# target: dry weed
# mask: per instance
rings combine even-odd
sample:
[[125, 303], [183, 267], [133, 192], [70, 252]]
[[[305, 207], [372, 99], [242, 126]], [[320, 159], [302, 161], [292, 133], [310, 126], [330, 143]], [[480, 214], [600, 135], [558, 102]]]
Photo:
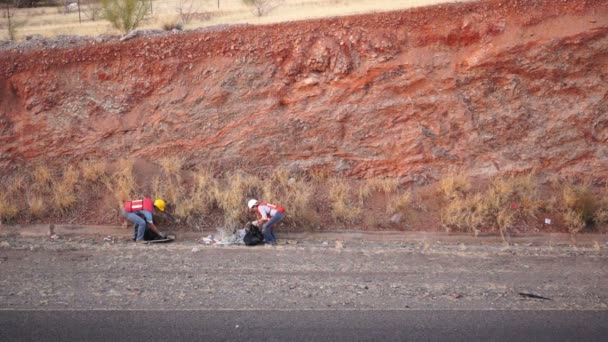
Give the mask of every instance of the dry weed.
[[80, 168], [82, 172], [82, 176], [85, 181], [93, 183], [97, 182], [102, 179], [105, 175], [105, 170], [106, 166], [104, 161], [85, 161], [80, 164]]
[[446, 228], [453, 228], [477, 233], [481, 228], [488, 228], [497, 229], [505, 240], [509, 229], [519, 221], [524, 221], [529, 217], [536, 217], [540, 203], [538, 198], [537, 185], [535, 178], [531, 175], [514, 177], [500, 176], [492, 180], [486, 190], [473, 194], [467, 194], [470, 190], [462, 191], [460, 186], [452, 186], [458, 182], [449, 181], [442, 184], [442, 192], [451, 199], [446, 207], [442, 209], [441, 218], [442, 222]]
[[194, 223], [203, 216], [210, 213], [215, 203], [214, 193], [214, 189], [217, 185], [216, 181], [208, 170], [199, 170], [192, 175], [193, 183], [194, 183], [190, 191], [183, 190], [179, 191], [180, 195], [175, 202], [175, 216], [186, 223]]
[[263, 197], [264, 201], [283, 206], [288, 213], [285, 221], [288, 225], [311, 228], [317, 225], [319, 221], [318, 213], [311, 207], [311, 200], [313, 193], [313, 188], [310, 183], [295, 178], [290, 176], [288, 171], [284, 169], [276, 169], [273, 173], [268, 181], [263, 181]]
[[224, 228], [225, 232], [230, 232], [243, 225], [246, 221], [247, 214], [246, 209], [246, 200], [249, 198], [259, 198], [263, 191], [263, 184], [261, 180], [255, 176], [239, 172], [230, 175], [222, 182], [217, 182], [214, 186], [212, 191], [214, 200], [222, 211], [224, 216]]
[[17, 207], [11, 199], [13, 197], [12, 194], [5, 191], [0, 191], [0, 223], [9, 221], [15, 218], [19, 211]]
[[593, 221], [596, 211], [598, 208], [598, 202], [592, 192], [589, 183], [584, 183], [579, 185], [575, 185], [570, 182], [563, 183], [562, 194], [562, 200], [564, 207], [564, 220], [571, 232], [578, 232]]
[[354, 222], [361, 212], [360, 207], [356, 205], [352, 199], [350, 188], [344, 179], [334, 178], [329, 180], [329, 196], [331, 208], [331, 214], [334, 219], [339, 222], [348, 223]]
[[62, 179], [52, 181], [52, 188], [53, 202], [55, 209], [64, 214], [70, 208], [77, 202], [76, 188], [75, 187], [79, 179], [80, 175], [79, 171], [73, 166], [69, 165], [64, 169]]
[[411, 202], [411, 192], [405, 192], [400, 194], [394, 194], [389, 200], [387, 207], [387, 212], [389, 215], [393, 215], [397, 213], [404, 213], [408, 209]]
[[179, 177], [179, 173], [183, 167], [184, 162], [183, 158], [176, 156], [172, 157], [169, 157], [161, 159], [160, 162], [162, 169], [168, 177]]
[[41, 191], [48, 190], [51, 184], [52, 177], [50, 171], [47, 166], [43, 165], [38, 165], [40, 166], [35, 167], [31, 174], [33, 183], [32, 182], [32, 186], [36, 189]]
[[38, 195], [32, 194], [28, 194], [27, 199], [28, 211], [32, 218], [38, 218], [43, 217], [47, 210], [47, 207], [42, 197]]
[[361, 203], [367, 198], [374, 192], [378, 192], [388, 194], [393, 193], [397, 188], [399, 184], [398, 179], [394, 178], [372, 178], [370, 179], [366, 179], [364, 183], [360, 186], [358, 195]]
[[109, 191], [112, 193], [116, 201], [121, 205], [125, 201], [131, 200], [135, 194], [136, 184], [133, 172], [133, 161], [126, 159], [119, 162], [117, 170], [108, 178], [104, 179], [104, 183]]
[[471, 184], [468, 176], [462, 172], [450, 171], [444, 177], [440, 179], [439, 184], [440, 189], [447, 199], [451, 199], [464, 196], [469, 192], [471, 188]]

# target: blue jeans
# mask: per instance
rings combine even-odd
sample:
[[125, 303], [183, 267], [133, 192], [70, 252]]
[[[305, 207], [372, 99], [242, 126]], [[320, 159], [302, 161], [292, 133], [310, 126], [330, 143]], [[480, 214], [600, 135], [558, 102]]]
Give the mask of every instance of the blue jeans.
[[280, 212], [277, 212], [270, 220], [263, 225], [264, 242], [267, 243], [273, 243], [277, 240], [276, 239], [274, 232], [274, 224], [282, 220], [285, 216], [285, 214]]
[[130, 221], [134, 223], [134, 240], [140, 241], [145, 239], [145, 235], [147, 227], [147, 224], [145, 220], [136, 214], [134, 213], [124, 212], [123, 210], [123, 215]]

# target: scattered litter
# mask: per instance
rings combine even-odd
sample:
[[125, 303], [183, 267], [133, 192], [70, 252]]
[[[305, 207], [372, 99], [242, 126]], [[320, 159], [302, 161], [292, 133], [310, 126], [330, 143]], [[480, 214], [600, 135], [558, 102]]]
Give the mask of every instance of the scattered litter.
[[342, 249], [344, 248], [344, 244], [343, 241], [336, 241], [335, 244], [335, 248], [338, 249]]
[[110, 236], [105, 237], [103, 240], [109, 242], [113, 242], [113, 238]]
[[234, 326], [236, 327], [234, 328], [237, 328], [238, 330], [239, 326], [238, 324]]
[[3, 248], [10, 248], [11, 246], [9, 242], [5, 241], [1, 241], [0, 243], [0, 247]]
[[550, 225], [551, 225], [551, 221], [552, 222], [550, 218], [545, 218], [545, 224]]
[[462, 295], [457, 293], [453, 293], [452, 292], [451, 297], [455, 299], [459, 299], [462, 298]]
[[328, 242], [327, 241], [323, 241], [325, 242], [322, 242], [322, 246], [328, 246]]
[[216, 242], [213, 238], [213, 236], [211, 235], [206, 236], [208, 237], [204, 237], [199, 240], [200, 243], [203, 243], [209, 245]]
[[200, 249], [196, 247], [195, 247], [191, 249], [192, 253], [195, 253], [200, 251]]
[[520, 292], [519, 295], [526, 298], [540, 299], [543, 300], [552, 300], [552, 299], [545, 297], [530, 293], [524, 293]]
[[49, 237], [54, 240], [60, 239], [58, 238], [60, 237], [56, 234], [54, 234]]

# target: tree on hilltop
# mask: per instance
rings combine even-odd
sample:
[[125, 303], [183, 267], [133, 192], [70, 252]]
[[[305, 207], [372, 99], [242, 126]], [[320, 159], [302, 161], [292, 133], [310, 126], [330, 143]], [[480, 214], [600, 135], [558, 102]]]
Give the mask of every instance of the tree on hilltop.
[[150, 5], [147, 0], [101, 0], [102, 8], [102, 17], [109, 22], [117, 29], [125, 33], [127, 33], [133, 30], [139, 26], [149, 12], [150, 10]]
[[248, 6], [253, 8], [254, 14], [260, 17], [269, 13], [275, 8], [279, 6], [284, 0], [242, 0], [243, 3]]

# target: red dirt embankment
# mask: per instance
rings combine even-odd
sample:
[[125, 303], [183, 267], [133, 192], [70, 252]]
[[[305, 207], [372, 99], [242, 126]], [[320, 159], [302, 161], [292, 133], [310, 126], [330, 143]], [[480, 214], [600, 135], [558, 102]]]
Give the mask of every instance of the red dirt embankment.
[[465, 4], [449, 4], [404, 11], [261, 26], [241, 26], [56, 49], [7, 50], [0, 52], [0, 168], [6, 171], [35, 162], [60, 163], [88, 158], [134, 157], [152, 160], [177, 153], [195, 164], [212, 162], [227, 168], [263, 169], [281, 166], [294, 170], [319, 168], [359, 177], [383, 175], [416, 180], [435, 179], [450, 166], [461, 166], [474, 175], [536, 169], [608, 177], [608, 0], [492, 0]]

